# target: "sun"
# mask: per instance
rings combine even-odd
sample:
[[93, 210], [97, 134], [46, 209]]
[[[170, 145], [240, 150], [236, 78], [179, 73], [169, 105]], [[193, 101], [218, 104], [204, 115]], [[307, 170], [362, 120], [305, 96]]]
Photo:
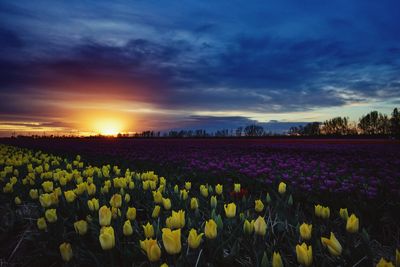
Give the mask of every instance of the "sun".
[[121, 133], [123, 129], [123, 125], [121, 121], [117, 119], [102, 119], [95, 122], [95, 132], [102, 135], [111, 136], [115, 136], [119, 133]]

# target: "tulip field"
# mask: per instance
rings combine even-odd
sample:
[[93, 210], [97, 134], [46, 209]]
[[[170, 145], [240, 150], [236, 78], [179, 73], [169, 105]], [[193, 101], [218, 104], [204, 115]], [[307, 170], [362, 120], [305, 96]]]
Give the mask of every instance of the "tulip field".
[[0, 265], [12, 266], [196, 266], [400, 266], [400, 144], [395, 142], [294, 141], [268, 142], [261, 140], [120, 140], [115, 138], [102, 140], [3, 140], [0, 145], [0, 211], [2, 215], [0, 225]]

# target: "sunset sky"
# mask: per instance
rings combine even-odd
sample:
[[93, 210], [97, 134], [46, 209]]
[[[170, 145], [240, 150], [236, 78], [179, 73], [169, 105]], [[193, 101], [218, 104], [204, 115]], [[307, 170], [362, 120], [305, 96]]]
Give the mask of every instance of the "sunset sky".
[[400, 107], [400, 4], [399, 0], [389, 1], [344, 0], [332, 1], [311, 0], [297, 1], [51, 1], [10, 1], [0, 1], [0, 135], [5, 136], [13, 133], [71, 133], [82, 134], [134, 132], [150, 129], [163, 131], [184, 128], [216, 130], [223, 128], [235, 128], [255, 121], [273, 131], [280, 131], [300, 122], [321, 121], [336, 116], [349, 116], [352, 121], [373, 109], [390, 114], [394, 107]]

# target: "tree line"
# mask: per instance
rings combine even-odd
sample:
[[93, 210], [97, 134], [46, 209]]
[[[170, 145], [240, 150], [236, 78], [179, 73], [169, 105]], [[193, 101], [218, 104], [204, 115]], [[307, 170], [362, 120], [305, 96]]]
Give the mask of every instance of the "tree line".
[[334, 136], [357, 135], [369, 135], [392, 136], [400, 139], [400, 114], [397, 108], [394, 109], [390, 117], [377, 111], [373, 111], [359, 118], [358, 122], [351, 122], [348, 117], [337, 117], [321, 122], [312, 122], [303, 126], [291, 127], [289, 131], [289, 135], [306, 136], [316, 136], [325, 135]]

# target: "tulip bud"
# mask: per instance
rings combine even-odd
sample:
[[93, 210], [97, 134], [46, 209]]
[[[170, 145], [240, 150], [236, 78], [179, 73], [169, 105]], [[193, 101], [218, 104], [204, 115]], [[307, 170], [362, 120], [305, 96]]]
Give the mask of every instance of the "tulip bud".
[[126, 218], [129, 220], [135, 220], [136, 216], [136, 208], [132, 207], [128, 207], [128, 209], [126, 213]]
[[288, 205], [291, 206], [293, 205], [293, 199], [292, 195], [290, 195], [288, 201]]
[[280, 253], [278, 252], [274, 252], [272, 258], [272, 267], [283, 267], [283, 264]]
[[244, 233], [249, 235], [253, 233], [254, 229], [254, 220], [253, 220], [250, 222], [246, 219], [244, 223], [243, 228]]
[[166, 250], [168, 254], [173, 255], [177, 254], [181, 252], [181, 229], [179, 229], [172, 231], [168, 228], [163, 228], [162, 231], [162, 238], [165, 249]]
[[186, 189], [182, 189], [180, 192], [180, 195], [181, 199], [186, 200], [188, 197], [188, 191], [187, 193]]
[[333, 232], [331, 232], [330, 237], [330, 239], [323, 237], [321, 237], [321, 242], [323, 245], [323, 246], [328, 248], [329, 253], [333, 256], [339, 256], [342, 252], [342, 247], [338, 240], [336, 238]]
[[175, 185], [174, 188], [174, 193], [177, 194], [179, 193], [179, 189], [178, 185]]
[[205, 223], [205, 227], [204, 231], [205, 235], [208, 239], [215, 239], [217, 236], [217, 225], [214, 220], [211, 219]]
[[204, 234], [205, 233], [197, 234], [197, 230], [193, 229], [192, 228], [189, 232], [188, 240], [188, 244], [190, 248], [195, 249], [197, 249], [199, 246], [202, 240], [202, 237]]
[[185, 182], [185, 188], [186, 190], [190, 190], [191, 188], [191, 182]]
[[264, 205], [262, 201], [260, 200], [255, 200], [255, 211], [258, 212], [262, 212], [264, 209]]
[[223, 223], [221, 215], [219, 215], [215, 217], [215, 221], [219, 230], [222, 230], [223, 228]]
[[99, 239], [101, 246], [103, 250], [109, 250], [115, 247], [115, 238], [114, 231], [113, 227], [109, 226], [103, 226], [100, 231]]
[[261, 260], [260, 267], [268, 267], [269, 265], [267, 254], [265, 251], [263, 254], [263, 256]]
[[218, 183], [215, 187], [215, 190], [216, 194], [221, 195], [223, 191], [223, 185], [219, 184]]
[[130, 195], [129, 194], [125, 194], [124, 199], [126, 203], [129, 203], [131, 199]]
[[161, 209], [159, 205], [156, 205], [153, 210], [152, 214], [152, 218], [158, 218], [160, 212], [160, 208]]
[[72, 259], [73, 255], [72, 248], [70, 243], [65, 243], [64, 241], [59, 247], [60, 253], [62, 258], [65, 262], [69, 262]]
[[297, 259], [298, 263], [303, 265], [307, 267], [310, 266], [311, 266], [313, 258], [312, 257], [312, 249], [311, 245], [309, 246], [308, 247], [306, 243], [302, 243], [301, 245], [296, 245], [296, 251]]
[[29, 194], [32, 200], [34, 200], [38, 198], [38, 190], [36, 189], [31, 189], [29, 192]]
[[111, 224], [111, 220], [112, 214], [111, 210], [106, 206], [104, 204], [99, 210], [99, 222], [101, 226], [107, 226]]
[[165, 210], [167, 210], [171, 209], [171, 200], [168, 198], [162, 198], [162, 203]]
[[37, 226], [39, 230], [43, 230], [47, 229], [47, 225], [46, 221], [44, 217], [42, 217], [38, 219], [37, 222]]
[[286, 191], [286, 184], [284, 182], [280, 182], [278, 187], [278, 191], [282, 196]]
[[235, 203], [231, 203], [229, 204], [225, 204], [224, 207], [225, 213], [228, 218], [232, 218], [235, 217], [236, 213], [236, 205]]
[[204, 185], [200, 185], [200, 192], [203, 197], [207, 198], [209, 193], [208, 190], [208, 188]]
[[142, 225], [144, 232], [146, 238], [152, 238], [154, 235], [154, 229], [153, 225], [148, 222], [146, 225]]
[[159, 204], [163, 203], [162, 202], [163, 197], [161, 191], [153, 191], [153, 197], [154, 203]]
[[340, 208], [339, 215], [340, 213], [340, 216], [342, 219], [347, 221], [348, 217], [348, 212], [347, 208]]
[[14, 198], [14, 202], [16, 205], [20, 205], [22, 203], [21, 199], [17, 196]]
[[192, 199], [191, 197], [190, 206], [192, 210], [195, 210], [199, 208], [197, 207], [199, 207], [197, 198], [193, 197]]
[[234, 184], [234, 191], [235, 193], [239, 193], [241, 190], [241, 184], [237, 183], [239, 184]]
[[302, 239], [305, 240], [310, 240], [311, 238], [312, 228], [312, 224], [308, 224], [304, 223], [300, 226], [300, 234]]
[[45, 211], [45, 215], [46, 219], [49, 223], [53, 223], [57, 221], [57, 216], [56, 209], [49, 209]]
[[263, 217], [259, 216], [254, 223], [254, 230], [257, 235], [259, 235], [264, 236], [266, 233], [267, 225]]
[[133, 234], [133, 230], [130, 220], [126, 220], [123, 226], [123, 233], [125, 236], [129, 236]]
[[216, 196], [211, 196], [210, 201], [212, 210], [213, 208], [214, 210], [217, 206], [217, 200]]
[[74, 228], [76, 232], [80, 235], [84, 235], [86, 234], [88, 229], [88, 225], [86, 221], [85, 220], [81, 220], [74, 223]]
[[271, 198], [269, 193], [267, 193], [266, 198], [266, 202], [269, 203], [271, 202]]
[[346, 230], [350, 233], [356, 233], [359, 229], [359, 220], [354, 214], [350, 214], [352, 215], [347, 219], [346, 228]]

